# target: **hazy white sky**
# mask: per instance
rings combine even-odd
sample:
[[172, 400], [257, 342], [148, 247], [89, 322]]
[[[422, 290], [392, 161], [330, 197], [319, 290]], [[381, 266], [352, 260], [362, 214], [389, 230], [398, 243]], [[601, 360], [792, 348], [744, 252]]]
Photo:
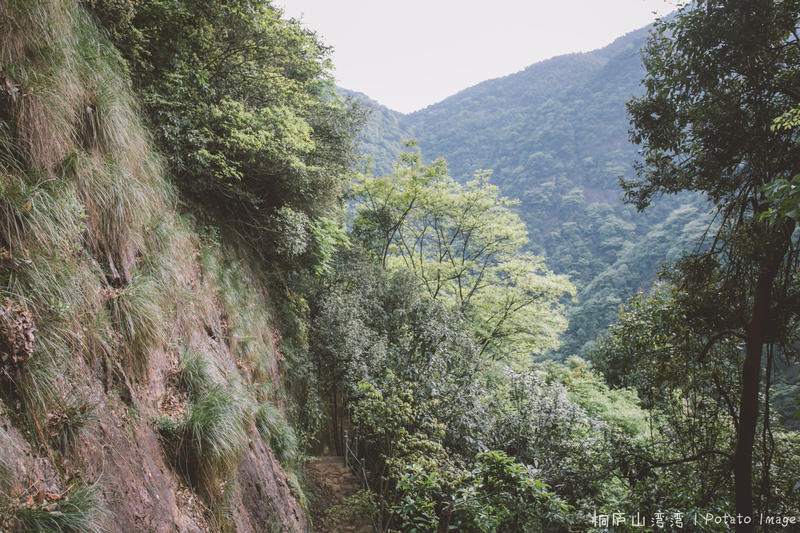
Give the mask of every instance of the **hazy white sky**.
[[676, 8], [674, 0], [274, 0], [273, 5], [282, 8], [287, 16], [298, 19], [321, 36], [323, 42], [334, 48], [333, 58], [337, 83], [342, 87], [362, 92], [392, 109], [408, 112], [422, 108], [481, 81], [513, 73], [535, 62], [566, 53], [591, 50], [604, 46], [623, 34], [646, 25], [658, 15], [664, 15]]

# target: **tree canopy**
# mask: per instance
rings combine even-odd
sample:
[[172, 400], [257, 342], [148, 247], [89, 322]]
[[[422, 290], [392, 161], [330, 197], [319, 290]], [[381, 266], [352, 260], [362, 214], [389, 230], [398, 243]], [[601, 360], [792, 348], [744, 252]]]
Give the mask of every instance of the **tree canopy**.
[[[717, 210], [718, 228], [707, 250], [690, 255], [678, 265], [678, 282], [689, 296], [681, 302], [704, 325], [707, 343], [711, 345], [739, 336], [744, 346], [734, 365], [740, 366], [739, 383], [741, 388], [736, 419], [736, 443], [733, 457], [736, 511], [744, 516], [753, 516], [753, 446], [759, 415], [769, 420], [768, 409], [759, 414], [759, 396], [764, 345], [776, 345], [791, 354], [791, 333], [798, 323], [797, 245], [792, 236], [796, 222], [785, 216], [774, 224], [764, 219], [772, 206], [766, 191], [779, 180], [791, 179], [799, 171], [797, 163], [800, 152], [796, 128], [774, 128], [774, 121], [797, 106], [800, 96], [800, 43], [796, 31], [800, 17], [800, 2], [709, 0], [696, 2], [680, 10], [675, 17], [659, 22], [644, 51], [646, 94], [629, 102], [633, 140], [643, 146], [643, 160], [638, 167], [638, 179], [622, 183], [627, 199], [643, 210], [659, 195], [687, 191], [701, 192]], [[745, 524], [736, 528], [751, 532], [754, 526]], [[769, 357], [767, 375], [773, 362]]]
[[480, 350], [495, 359], [516, 359], [557, 346], [558, 336], [567, 326], [561, 311], [564, 297], [575, 293], [566, 276], [555, 275], [546, 268], [542, 259], [522, 251], [528, 239], [525, 225], [512, 209], [518, 203], [500, 195], [498, 188], [489, 182], [489, 174], [484, 172], [462, 185], [450, 177], [443, 159], [428, 165], [422, 164], [420, 151], [405, 152], [392, 174], [376, 177], [367, 172], [359, 175], [353, 189], [356, 200], [354, 232], [380, 259], [388, 269], [406, 269], [413, 273], [429, 298], [441, 301], [449, 308], [471, 317]]
[[279, 241], [287, 228], [302, 237], [290, 254], [303, 251], [306, 244], [313, 241], [312, 222], [333, 213], [344, 191], [345, 176], [354, 158], [353, 136], [360, 119], [354, 108], [335, 95], [330, 69], [329, 48], [297, 21], [284, 19], [280, 10], [269, 3], [244, 0], [201, 2], [186, 0], [156, 0], [146, 2], [99, 0], [92, 2], [93, 8], [121, 50], [161, 151], [184, 200], [202, 208], [203, 213], [237, 230], [265, 252], [282, 246], [266, 247]]

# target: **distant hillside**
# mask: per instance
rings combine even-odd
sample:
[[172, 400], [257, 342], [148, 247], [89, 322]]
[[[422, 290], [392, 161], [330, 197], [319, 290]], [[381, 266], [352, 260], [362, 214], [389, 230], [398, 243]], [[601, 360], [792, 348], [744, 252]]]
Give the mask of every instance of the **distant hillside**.
[[518, 73], [480, 83], [409, 116], [394, 112], [357, 93], [347, 93], [375, 111], [363, 135], [363, 151], [374, 159], [377, 172], [388, 172], [398, 151], [401, 138], [418, 137], [424, 155], [430, 159], [445, 157], [455, 178], [466, 179], [479, 169], [493, 170], [493, 180], [506, 195], [521, 199], [520, 214], [528, 225], [533, 251], [545, 255], [549, 266], [559, 273], [568, 273], [581, 290], [559, 358], [579, 351], [614, 319], [621, 303], [636, 290], [650, 286], [661, 263], [669, 258], [666, 246], [654, 247], [651, 238], [655, 230], [668, 241], [693, 242], [703, 233], [696, 220], [703, 218], [703, 208], [688, 197], [665, 199], [642, 215], [622, 203], [618, 177], [631, 175], [637, 149], [629, 142], [625, 101], [641, 92], [640, 83], [644, 73], [639, 51], [647, 37], [647, 27], [627, 34], [601, 50], [558, 57], [534, 64]]
[[377, 174], [391, 173], [393, 165], [401, 151], [404, 140], [414, 137], [413, 133], [403, 124], [405, 116], [382, 105], [364, 94], [341, 88], [337, 91], [342, 97], [359, 102], [369, 113], [369, 118], [366, 122], [361, 132], [361, 149], [363, 153], [372, 159]]

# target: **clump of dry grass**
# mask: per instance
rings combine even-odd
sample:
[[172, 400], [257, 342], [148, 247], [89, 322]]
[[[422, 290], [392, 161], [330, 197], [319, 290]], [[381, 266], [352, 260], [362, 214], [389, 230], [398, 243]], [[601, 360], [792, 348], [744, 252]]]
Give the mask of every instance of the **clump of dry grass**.
[[146, 275], [135, 275], [124, 288], [110, 290], [108, 297], [113, 323], [122, 335], [125, 349], [130, 355], [130, 364], [135, 375], [145, 375], [151, 351], [161, 348], [166, 344], [170, 332], [165, 321], [164, 310], [167, 306], [167, 296], [153, 279]]
[[217, 244], [211, 244], [204, 247], [201, 253], [201, 259], [204, 270], [212, 280], [221, 305], [225, 312], [228, 332], [227, 340], [231, 350], [252, 372], [252, 379], [257, 382], [268, 382], [277, 379], [277, 370], [276, 349], [271, 335], [275, 328], [271, 312], [265, 304], [266, 290], [244, 261], [234, 259], [233, 254]]
[[62, 532], [101, 533], [107, 531], [104, 523], [110, 515], [103, 502], [101, 489], [98, 484], [89, 485], [77, 483], [63, 494], [43, 494], [40, 502], [38, 497], [16, 505], [12, 512], [22, 531], [43, 532]]
[[76, 391], [70, 391], [67, 396], [54, 411], [48, 414], [47, 427], [47, 435], [52, 443], [63, 453], [71, 452], [79, 443], [83, 435], [92, 431], [94, 425], [98, 420], [96, 405]]
[[0, 10], [0, 68], [5, 86], [12, 102], [11, 116], [18, 142], [25, 149], [26, 163], [31, 169], [39, 171], [51, 169], [63, 159], [76, 140], [75, 121], [81, 100], [82, 90], [77, 74], [76, 35], [74, 30], [76, 11], [66, 2], [14, 2], [12, 7], [7, 0]]
[[189, 398], [188, 406], [185, 412], [165, 415], [156, 419], [155, 423], [164, 441], [165, 447], [177, 469], [188, 483], [197, 489], [211, 501], [218, 499], [220, 495], [220, 482], [234, 472], [242, 451], [249, 441], [249, 434], [253, 424], [253, 400], [236, 374], [224, 376], [214, 355], [211, 351], [187, 350], [182, 359], [179, 383]]
[[[171, 249], [149, 245], [165, 214], [174, 212], [175, 197], [163, 178], [161, 162], [151, 148], [150, 139], [139, 118], [138, 109], [124, 76], [120, 57], [79, 3], [62, 0], [15, 2], [0, 0], [0, 185], [0, 251], [8, 257], [0, 266], [0, 291], [19, 299], [42, 321], [53, 325], [43, 331], [41, 344], [60, 347], [45, 358], [51, 361], [77, 352], [93, 358], [99, 350], [130, 355], [128, 367], [139, 372], [145, 367], [148, 354], [164, 345], [168, 329], [163, 310], [175, 306], [166, 304], [165, 292], [178, 276], [175, 270], [186, 266], [164, 258], [174, 255]], [[173, 233], [182, 235], [178, 224], [172, 224]], [[122, 338], [122, 345], [113, 346], [116, 337]], [[117, 328], [118, 336], [107, 330]]]

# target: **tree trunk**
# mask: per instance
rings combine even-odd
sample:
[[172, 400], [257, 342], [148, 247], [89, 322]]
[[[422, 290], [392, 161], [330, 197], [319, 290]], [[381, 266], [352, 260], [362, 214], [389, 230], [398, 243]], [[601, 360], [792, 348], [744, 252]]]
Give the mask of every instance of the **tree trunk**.
[[450, 524], [452, 513], [452, 508], [447, 501], [438, 506], [437, 504], [438, 509], [436, 510], [439, 520], [437, 529], [437, 533], [448, 533], [450, 528]]
[[338, 413], [339, 414], [337, 403], [337, 394], [334, 388], [331, 394], [331, 418], [333, 427], [332, 438], [336, 455], [344, 455]]
[[[764, 283], [760, 276], [754, 300], [753, 318], [747, 334], [746, 351], [742, 372], [742, 390], [739, 414], [739, 424], [734, 457], [735, 505], [737, 515], [753, 518], [752, 479], [752, 460], [758, 409], [758, 396], [764, 334], [764, 318], [769, 305], [769, 285], [763, 288]], [[737, 532], [754, 532], [754, 524], [737, 523]]]
[[[747, 331], [745, 353], [742, 371], [742, 389], [739, 413], [739, 422], [734, 457], [734, 486], [737, 521], [736, 531], [742, 533], [751, 533], [755, 531], [756, 520], [753, 514], [753, 451], [758, 417], [761, 362], [764, 344], [769, 342], [767, 331], [769, 324], [773, 285], [777, 277], [785, 254], [790, 244], [794, 223], [783, 225], [777, 233], [775, 245], [760, 264], [753, 300], [752, 318]], [[749, 524], [743, 523], [748, 517], [752, 520]]]

